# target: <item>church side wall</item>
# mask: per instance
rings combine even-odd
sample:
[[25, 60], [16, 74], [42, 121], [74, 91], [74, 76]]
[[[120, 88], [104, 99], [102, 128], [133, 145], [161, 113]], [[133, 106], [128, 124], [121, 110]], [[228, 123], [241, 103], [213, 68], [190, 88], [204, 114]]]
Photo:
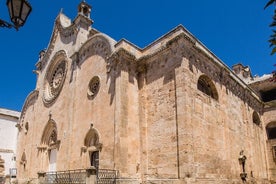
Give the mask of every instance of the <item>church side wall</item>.
[[[265, 139], [264, 139], [266, 143], [267, 157], [268, 166], [269, 178], [273, 181], [275, 182], [276, 180], [276, 158], [275, 151], [273, 148], [276, 144], [276, 140], [274, 139], [270, 139], [269, 141], [268, 136], [266, 131], [263, 133], [265, 134]], [[264, 129], [266, 130], [266, 127], [271, 123], [276, 122], [276, 109], [275, 107], [273, 108], [268, 108], [264, 110], [264, 113], [262, 121], [263, 123]]]
[[178, 158], [178, 125], [176, 113], [175, 88], [176, 83], [175, 80], [176, 77], [175, 68], [178, 67], [181, 61], [177, 61], [173, 58], [169, 57], [168, 53], [161, 53], [163, 54], [152, 58], [147, 66], [147, 69], [145, 77], [146, 99], [146, 118], [147, 152], [147, 168], [144, 172], [145, 177], [144, 180], [153, 183], [163, 182], [171, 180], [177, 180], [179, 176], [178, 169], [179, 165]]
[[136, 66], [130, 59], [126, 57], [122, 57], [119, 59], [113, 62], [117, 64], [110, 73], [110, 74], [115, 81], [115, 87], [114, 85], [115, 93], [114, 100], [116, 105], [115, 116], [115, 150], [114, 155], [115, 169], [119, 171], [118, 179], [117, 183], [139, 183], [140, 177], [141, 168], [140, 168], [143, 161], [140, 158], [140, 137], [145, 137], [141, 133], [139, 127], [139, 113], [138, 115], [139, 103], [138, 94], [139, 94], [137, 81], [136, 76]]
[[[242, 183], [240, 175], [243, 171], [238, 159], [242, 150], [246, 156], [245, 172], [247, 173], [247, 180], [258, 182], [264, 182], [268, 181], [266, 169], [266, 153], [264, 143], [264, 128], [253, 123], [252, 115], [255, 110], [259, 113], [260, 106], [256, 108], [240, 97], [237, 93], [234, 88], [231, 89], [223, 83], [226, 81], [236, 82], [225, 72], [222, 81], [217, 74], [223, 70], [215, 64], [207, 57], [192, 48], [185, 48], [190, 50], [185, 52], [173, 54], [164, 52], [157, 57], [152, 58], [148, 67], [147, 66], [146, 85], [147, 100], [146, 109], [147, 124], [148, 170], [144, 172], [147, 176], [147, 181], [151, 183], [173, 182], [206, 183], [227, 183], [235, 182]], [[209, 77], [213, 82], [218, 93], [218, 100], [212, 98], [197, 89], [197, 84], [199, 77], [204, 74]]]

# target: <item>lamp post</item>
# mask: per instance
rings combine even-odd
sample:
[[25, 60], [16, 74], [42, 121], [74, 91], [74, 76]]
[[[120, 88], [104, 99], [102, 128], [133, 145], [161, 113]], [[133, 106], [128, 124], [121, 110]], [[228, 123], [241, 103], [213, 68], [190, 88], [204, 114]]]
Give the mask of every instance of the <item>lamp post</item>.
[[32, 9], [32, 8], [28, 1], [26, 0], [7, 0], [7, 4], [11, 21], [13, 24], [10, 23], [6, 21], [0, 19], [0, 27], [13, 28], [14, 28], [17, 30], [24, 25]]

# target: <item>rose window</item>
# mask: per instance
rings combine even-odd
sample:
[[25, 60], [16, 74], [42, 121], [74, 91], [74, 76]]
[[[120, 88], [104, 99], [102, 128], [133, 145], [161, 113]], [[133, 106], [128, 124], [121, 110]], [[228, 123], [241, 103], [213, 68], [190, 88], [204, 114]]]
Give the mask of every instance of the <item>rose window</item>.
[[88, 93], [87, 91], [88, 97], [90, 97], [94, 98], [98, 92], [100, 87], [100, 80], [98, 76], [96, 76], [92, 78], [89, 83], [88, 88]]
[[44, 97], [43, 99], [46, 104], [49, 104], [55, 100], [59, 94], [62, 88], [63, 84], [65, 80], [66, 72], [66, 60], [61, 60], [57, 62], [53, 61], [53, 62], [49, 67], [47, 71], [46, 76], [44, 83]]

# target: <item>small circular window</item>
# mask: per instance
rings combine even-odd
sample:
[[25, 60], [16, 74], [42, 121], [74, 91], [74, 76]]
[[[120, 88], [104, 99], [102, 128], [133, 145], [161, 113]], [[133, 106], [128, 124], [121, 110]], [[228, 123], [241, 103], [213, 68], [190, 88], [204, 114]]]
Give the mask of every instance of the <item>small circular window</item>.
[[87, 94], [89, 98], [94, 98], [97, 94], [99, 90], [100, 86], [100, 78], [98, 76], [94, 76], [90, 81], [88, 85], [88, 89]]
[[63, 84], [64, 83], [67, 69], [67, 63], [64, 59], [65, 56], [62, 53], [61, 57], [59, 54], [56, 59], [55, 57], [47, 70], [46, 75], [44, 82], [44, 90], [43, 99], [46, 104], [49, 104], [55, 100], [59, 94], [62, 88]]

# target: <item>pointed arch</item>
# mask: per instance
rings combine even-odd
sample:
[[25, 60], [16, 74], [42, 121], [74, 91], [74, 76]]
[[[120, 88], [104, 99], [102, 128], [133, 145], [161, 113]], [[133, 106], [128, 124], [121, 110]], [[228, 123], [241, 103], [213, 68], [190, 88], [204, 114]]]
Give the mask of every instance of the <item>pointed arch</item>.
[[[99, 158], [100, 152], [102, 148], [102, 143], [100, 143], [100, 135], [98, 130], [93, 127], [93, 123], [92, 125], [91, 123], [90, 128], [86, 134], [86, 135], [83, 142], [84, 146], [82, 146], [81, 151], [84, 156], [88, 156], [88, 158], [86, 161], [86, 165], [89, 164], [89, 166], [94, 166], [98, 171], [99, 165]], [[83, 153], [87, 152], [84, 155]], [[90, 162], [87, 162], [88, 161]]]
[[100, 136], [98, 130], [93, 127], [90, 127], [90, 128], [86, 134], [84, 141], [84, 146], [89, 147], [93, 146], [97, 147], [100, 143]]
[[41, 140], [41, 145], [48, 146], [48, 148], [55, 146], [54, 147], [56, 148], [58, 145], [60, 141], [57, 139], [58, 131], [57, 133], [57, 128], [56, 124], [54, 120], [50, 119], [44, 129]]
[[88, 39], [81, 47], [78, 54], [79, 56], [79, 64], [81, 65], [86, 59], [87, 58], [93, 55], [98, 55], [105, 59], [106, 59], [111, 55], [114, 50], [114, 46], [116, 42], [108, 36], [102, 33], [97, 33]]
[[197, 85], [197, 89], [209, 96], [218, 101], [218, 93], [216, 88], [214, 84], [211, 79], [207, 76], [205, 75], [201, 75], [198, 80]]

